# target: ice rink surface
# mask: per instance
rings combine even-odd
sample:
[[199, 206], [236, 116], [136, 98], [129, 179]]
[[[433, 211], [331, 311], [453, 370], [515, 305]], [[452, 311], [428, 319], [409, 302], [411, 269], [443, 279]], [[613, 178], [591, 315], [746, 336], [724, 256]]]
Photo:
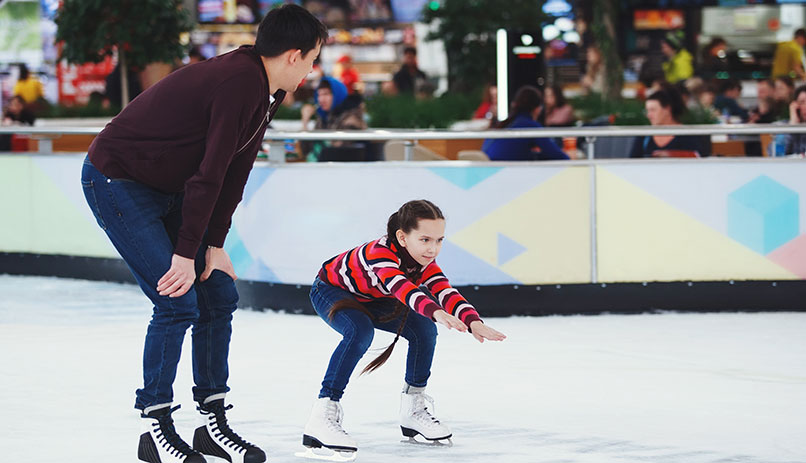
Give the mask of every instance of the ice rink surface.
[[[359, 442], [358, 462], [657, 463], [765, 463], [806, 462], [806, 313], [668, 314], [492, 318], [485, 321], [509, 336], [505, 342], [479, 344], [469, 335], [441, 329], [428, 393], [436, 399], [436, 415], [454, 430], [453, 448], [423, 448], [401, 443], [397, 417], [405, 354], [405, 341], [379, 372], [352, 379], [344, 398], [345, 427]], [[141, 385], [141, 347], [152, 307], [136, 286], [62, 279], [0, 276], [0, 446], [3, 462], [135, 462], [140, 420], [133, 408], [134, 390]], [[338, 335], [316, 317], [241, 310], [235, 316], [230, 359], [230, 421], [237, 433], [266, 450], [270, 462], [306, 461], [292, 455], [301, 448], [301, 433]], [[189, 332], [175, 388], [175, 402], [183, 406], [174, 414], [180, 434], [190, 441], [198, 416], [191, 398], [190, 337]], [[372, 348], [386, 347], [392, 335], [378, 333]]]

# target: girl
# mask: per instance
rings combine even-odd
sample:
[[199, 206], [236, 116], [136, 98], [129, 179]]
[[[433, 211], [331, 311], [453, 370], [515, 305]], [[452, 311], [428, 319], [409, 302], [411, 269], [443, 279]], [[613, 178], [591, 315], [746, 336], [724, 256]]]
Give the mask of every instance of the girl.
[[[306, 456], [313, 456], [312, 448], [324, 447], [333, 451], [332, 457], [348, 460], [355, 457], [358, 445], [342, 428], [342, 409], [339, 403], [352, 372], [372, 341], [375, 328], [396, 333], [393, 343], [362, 371], [371, 372], [386, 361], [399, 337], [403, 336], [409, 343], [404, 386], [402, 392], [400, 414], [403, 435], [412, 438], [418, 434], [433, 442], [452, 437], [451, 430], [433, 416], [425, 403], [434, 401], [423, 393], [430, 373], [437, 335], [436, 322], [461, 332], [470, 331], [479, 342], [486, 340], [502, 341], [506, 336], [484, 324], [475, 310], [450, 284], [434, 260], [439, 253], [444, 239], [445, 219], [439, 208], [427, 200], [415, 200], [405, 204], [388, 219], [386, 236], [343, 253], [325, 262], [313, 284], [310, 295], [315, 310], [331, 327], [344, 336], [332, 355], [319, 394], [304, 432], [303, 443], [308, 449]], [[423, 284], [431, 294], [421, 289]]]

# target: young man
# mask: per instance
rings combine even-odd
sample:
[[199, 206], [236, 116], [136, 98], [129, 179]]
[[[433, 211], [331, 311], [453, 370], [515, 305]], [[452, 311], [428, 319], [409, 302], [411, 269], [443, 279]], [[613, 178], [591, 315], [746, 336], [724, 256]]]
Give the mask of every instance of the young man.
[[801, 28], [796, 30], [791, 41], [783, 42], [777, 44], [773, 59], [773, 64], [771, 74], [771, 78], [784, 77], [788, 77], [799, 80], [806, 79], [806, 70], [804, 63], [806, 56], [804, 53], [804, 47], [806, 47], [806, 29]]
[[[238, 301], [232, 262], [222, 247], [267, 126], [287, 91], [292, 93], [309, 72], [327, 36], [327, 28], [306, 10], [292, 4], [268, 12], [258, 28], [255, 47], [247, 46], [172, 73], [133, 100], [93, 141], [81, 178], [85, 196], [97, 220], [131, 270], [144, 293], [154, 304], [153, 315], [146, 334], [143, 364], [145, 385], [136, 392], [135, 408], [141, 411], [143, 425], [138, 452], [139, 459], [150, 463], [205, 462], [203, 454], [213, 455], [235, 463], [259, 463], [266, 460], [264, 452], [235, 434], [227, 424], [225, 398], [228, 375], [228, 356], [232, 316]], [[185, 331], [192, 325], [194, 397], [205, 424], [195, 430], [192, 448], [175, 432], [172, 417], [173, 384]]]
[[418, 88], [418, 83], [425, 81], [427, 77], [424, 72], [419, 69], [417, 61], [417, 53], [416, 48], [409, 46], [404, 49], [403, 60], [402, 66], [398, 72], [394, 74], [393, 81], [397, 91], [400, 94], [415, 94]]

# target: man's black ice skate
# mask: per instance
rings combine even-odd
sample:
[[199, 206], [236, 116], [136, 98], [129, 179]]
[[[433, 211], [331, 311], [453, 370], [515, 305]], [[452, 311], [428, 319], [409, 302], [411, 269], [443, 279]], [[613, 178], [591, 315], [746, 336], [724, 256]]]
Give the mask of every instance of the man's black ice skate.
[[209, 397], [197, 407], [202, 416], [204, 423], [195, 430], [192, 447], [203, 454], [222, 458], [232, 463], [262, 463], [266, 461], [266, 455], [261, 449], [238, 436], [228, 425], [225, 412], [233, 407], [230, 405], [224, 406], [224, 394], [217, 394]]
[[138, 459], [150, 463], [206, 463], [205, 458], [182, 439], [176, 432], [171, 414], [180, 407], [178, 406], [172, 408], [168, 404], [155, 409], [146, 408], [141, 415], [142, 421], [142, 432], [140, 436], [138, 451]]

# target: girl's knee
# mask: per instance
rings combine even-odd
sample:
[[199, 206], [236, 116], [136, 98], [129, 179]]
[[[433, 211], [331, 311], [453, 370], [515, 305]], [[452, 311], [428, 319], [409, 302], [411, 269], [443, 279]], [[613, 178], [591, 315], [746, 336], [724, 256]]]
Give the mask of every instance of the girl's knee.
[[411, 324], [410, 329], [404, 330], [403, 335], [409, 342], [421, 343], [425, 345], [435, 345], [438, 332], [436, 323], [418, 315], [410, 314], [409, 317], [417, 316], [424, 319], [422, 320], [414, 319], [418, 321]]
[[346, 325], [342, 333], [345, 341], [355, 349], [365, 352], [368, 350], [372, 343], [374, 336], [374, 327], [372, 323], [367, 317], [355, 318], [351, 317], [345, 325]]

